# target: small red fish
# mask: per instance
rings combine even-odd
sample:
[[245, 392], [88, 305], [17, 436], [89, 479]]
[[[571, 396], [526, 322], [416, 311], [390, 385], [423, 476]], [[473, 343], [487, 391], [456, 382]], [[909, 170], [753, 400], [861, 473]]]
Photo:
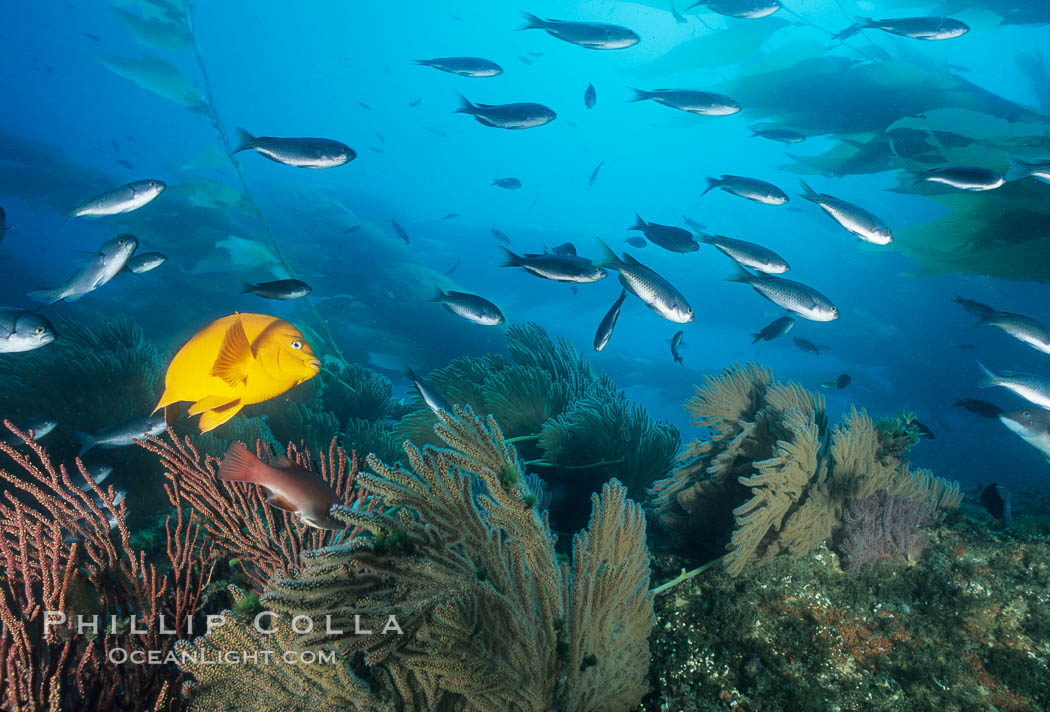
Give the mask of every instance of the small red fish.
[[248, 451], [242, 443], [237, 442], [230, 446], [222, 462], [218, 477], [225, 481], [248, 482], [258, 485], [264, 489], [268, 503], [278, 509], [297, 514], [306, 525], [320, 529], [339, 530], [346, 528], [345, 524], [331, 516], [330, 511], [333, 504], [342, 504], [330, 486], [314, 473], [283, 457], [275, 458], [272, 464], [267, 464]]

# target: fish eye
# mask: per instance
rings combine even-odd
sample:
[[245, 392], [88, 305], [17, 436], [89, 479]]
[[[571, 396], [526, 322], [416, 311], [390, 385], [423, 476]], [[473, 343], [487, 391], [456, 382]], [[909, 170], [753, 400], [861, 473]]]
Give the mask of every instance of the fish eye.
[[1025, 417], [1029, 417], [1030, 416], [1030, 412], [1026, 410], [1021, 414]]
[[43, 326], [38, 326], [33, 330], [33, 334], [35, 335], [39, 335], [44, 333], [45, 329]]
[[295, 340], [291, 342], [291, 347], [296, 350], [301, 350], [303, 346], [302, 342], [298, 340]]

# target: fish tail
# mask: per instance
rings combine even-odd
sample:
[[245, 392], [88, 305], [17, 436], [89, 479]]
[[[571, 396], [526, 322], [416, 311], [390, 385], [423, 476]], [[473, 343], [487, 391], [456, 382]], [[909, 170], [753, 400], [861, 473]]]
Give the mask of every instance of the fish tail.
[[505, 260], [501, 266], [504, 267], [515, 267], [522, 266], [523, 262], [522, 257], [513, 252], [505, 247], [501, 246], [499, 248], [504, 254]]
[[525, 24], [519, 30], [540, 29], [546, 29], [546, 22], [537, 16], [527, 12], [523, 12], [522, 15], [525, 20]]
[[42, 302], [46, 305], [53, 304], [61, 299], [62, 299], [62, 292], [58, 289], [53, 289], [49, 290], [38, 290], [30, 292], [27, 296], [34, 301]]
[[713, 244], [714, 240], [715, 240], [714, 236], [707, 233], [701, 232], [694, 232], [695, 236], [702, 242], [706, 244]]
[[812, 202], [819, 202], [819, 196], [821, 195], [814, 190], [804, 180], [800, 179], [800, 184], [803, 190], [802, 196], [803, 198]]
[[439, 286], [435, 286], [436, 291], [435, 296], [428, 300], [430, 302], [444, 302], [447, 295]]
[[631, 230], [644, 231], [648, 225], [640, 215], [636, 213], [636, 219], [634, 225], [627, 229]]
[[751, 132], [751, 137], [761, 136], [762, 132], [754, 127], [748, 127]]
[[228, 449], [222, 461], [218, 475], [219, 479], [224, 481], [255, 482], [255, 467], [261, 462], [257, 457], [250, 453], [241, 442], [235, 442]]
[[413, 60], [415, 64], [425, 66], [433, 66], [434, 62], [433, 60]]
[[1007, 182], [1011, 182], [1025, 178], [1030, 174], [1032, 164], [1012, 156], [1007, 156], [1010, 166], [1004, 177]]
[[981, 372], [981, 380], [978, 384], [978, 387], [984, 388], [993, 387], [998, 385], [998, 377], [993, 373], [982, 363], [978, 360], [977, 364]]
[[256, 289], [256, 285], [248, 282], [242, 282], [243, 286], [239, 294], [253, 293]]
[[616, 254], [604, 241], [599, 238], [598, 241], [603, 258], [593, 263], [597, 266], [616, 270], [621, 264], [621, 260]]
[[235, 154], [242, 151], [253, 149], [255, 145], [255, 137], [242, 128], [237, 128], [238, 142], [239, 142], [233, 153]]
[[474, 115], [476, 108], [466, 97], [461, 94], [458, 94], [460, 105], [453, 113], [464, 113]]
[[735, 269], [734, 273], [729, 275], [725, 279], [725, 281], [745, 283], [750, 284], [753, 282], [754, 276], [746, 270], [738, 263], [734, 263]]
[[756, 343], [762, 339], [762, 334], [763, 333], [760, 332], [756, 333], [752, 333], [751, 335], [753, 339], [752, 344]]
[[721, 185], [722, 181], [723, 180], [711, 177], [706, 178], [707, 185], [706, 189], [701, 193], [701, 197], [705, 195], [712, 190]]
[[77, 457], [81, 457], [95, 446], [97, 442], [93, 435], [78, 431], [74, 431], [74, 436], [81, 448]]
[[635, 96], [628, 101], [633, 102], [642, 101], [648, 99], [652, 96], [651, 92], [634, 88], [632, 88], [632, 91], [635, 92]]

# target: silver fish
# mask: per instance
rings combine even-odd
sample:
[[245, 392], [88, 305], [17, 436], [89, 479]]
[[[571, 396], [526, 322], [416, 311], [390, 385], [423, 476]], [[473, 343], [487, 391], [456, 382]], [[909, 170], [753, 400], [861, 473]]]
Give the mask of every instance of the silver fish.
[[736, 196], [767, 205], [781, 205], [787, 203], [789, 199], [786, 193], [771, 183], [756, 179], [741, 176], [729, 175], [723, 175], [719, 178], [707, 178], [708, 185], [701, 195], [705, 195], [712, 190], [717, 188]]
[[436, 296], [429, 301], [442, 303], [448, 311], [470, 321], [481, 325], [492, 326], [502, 324], [506, 319], [497, 306], [488, 300], [476, 295], [451, 290], [446, 293], [439, 288]]
[[1029, 177], [1033, 177], [1046, 183], [1050, 183], [1050, 160], [1040, 160], [1032, 162], [1024, 161], [1013, 157], [1009, 157], [1010, 163], [1010, 168], [1005, 177], [1005, 181], [1014, 181]]
[[590, 260], [576, 255], [551, 253], [518, 255], [506, 248], [501, 247], [506, 259], [502, 267], [521, 267], [535, 276], [555, 281], [579, 284], [596, 282], [606, 277], [607, 273]]
[[999, 419], [1005, 426], [1043, 454], [1044, 458], [1050, 461], [1050, 411], [1040, 408], [1024, 408], [1017, 410], [1000, 414]]
[[618, 272], [621, 284], [629, 291], [640, 299], [652, 310], [669, 321], [680, 323], [687, 323], [694, 320], [694, 312], [682, 293], [656, 272], [642, 264], [626, 252], [620, 260], [607, 244], [598, 240], [605, 258], [595, 264]]
[[769, 274], [781, 274], [789, 270], [789, 265], [783, 258], [773, 251], [758, 244], [723, 236], [700, 233], [698, 236], [702, 242], [713, 246], [738, 263], [755, 270]]
[[596, 102], [596, 91], [593, 84], [589, 83], [584, 95], [584, 102], [587, 109], [593, 108]]
[[984, 388], [999, 386], [1011, 391], [1033, 404], [1043, 408], [1050, 409], [1050, 379], [1037, 375], [1012, 371], [1004, 371], [996, 374], [987, 369], [982, 363], [977, 362], [983, 376], [978, 386]]
[[669, 107], [697, 115], [718, 116], [724, 116], [734, 114], [742, 110], [738, 103], [729, 97], [714, 93], [701, 91], [664, 89], [649, 91], [634, 89], [636, 96], [629, 101], [635, 102], [646, 100], [651, 100]]
[[596, 332], [593, 345], [595, 351], [602, 351], [611, 339], [616, 324], [619, 317], [622, 305], [627, 295], [627, 291], [623, 288], [620, 295], [607, 312], [602, 319]]
[[686, 10], [702, 6], [712, 11], [722, 15], [739, 19], [757, 19], [768, 16], [778, 11], [782, 7], [779, 0], [698, 0]]
[[981, 167], [967, 166], [948, 167], [931, 169], [917, 174], [917, 180], [937, 183], [949, 186], [957, 189], [977, 192], [997, 189], [1005, 183], [1003, 176], [993, 171]]
[[825, 194], [816, 192], [804, 181], [800, 180], [803, 190], [802, 197], [818, 205], [833, 219], [850, 233], [867, 242], [878, 245], [886, 245], [892, 242], [893, 238], [892, 232], [881, 219], [861, 207], [847, 201]]
[[767, 299], [788, 311], [813, 321], [824, 322], [833, 321], [839, 317], [838, 308], [824, 295], [811, 287], [792, 280], [778, 277], [753, 275], [737, 265], [737, 273], [726, 278], [729, 281], [749, 284], [754, 290]]
[[443, 411], [448, 413], [452, 413], [452, 407], [441, 393], [437, 389], [415, 374], [411, 368], [407, 368], [406, 374], [412, 382], [413, 386], [426, 405], [436, 414]]
[[14, 308], [0, 307], [0, 353], [17, 353], [30, 351], [48, 345], [56, 339], [56, 333], [51, 323], [43, 316], [35, 312]]
[[647, 222], [636, 213], [636, 223], [629, 230], [642, 232], [649, 241], [669, 251], [682, 254], [699, 250], [699, 245], [688, 230], [678, 227]]
[[141, 274], [155, 269], [164, 263], [168, 259], [164, 254], [157, 252], [150, 252], [138, 254], [129, 259], [125, 265], [125, 269], [135, 274]]
[[[58, 421], [50, 418], [45, 418], [28, 421], [21, 424], [17, 424], [18, 429], [30, 436], [32, 442], [37, 442], [53, 431], [58, 426]], [[16, 446], [24, 444], [28, 442], [2, 426], [2, 419], [0, 419], [0, 432], [6, 433], [2, 440], [5, 443], [12, 446]]]
[[523, 13], [526, 23], [521, 30], [540, 29], [559, 39], [588, 49], [603, 50], [623, 49], [637, 44], [641, 39], [635, 32], [625, 27], [610, 24], [553, 20], [545, 20], [529, 13]]
[[961, 21], [946, 17], [912, 17], [881, 20], [876, 20], [869, 18], [856, 18], [855, 24], [834, 36], [834, 39], [845, 39], [864, 29], [877, 29], [889, 33], [918, 40], [936, 41], [956, 38], [965, 34], [969, 31], [969, 27]]
[[979, 302], [961, 297], [957, 295], [952, 301], [960, 305], [969, 313], [979, 321], [983, 321], [989, 319], [997, 312], [994, 308]]
[[165, 190], [166, 184], [158, 180], [148, 179], [134, 182], [121, 187], [93, 197], [80, 204], [69, 213], [69, 217], [86, 217], [90, 218], [108, 216], [130, 212], [140, 208], [151, 202]]
[[471, 115], [480, 123], [486, 126], [511, 130], [518, 130], [542, 126], [555, 120], [557, 116], [555, 112], [542, 104], [525, 102], [495, 105], [481, 104], [474, 104], [461, 95], [460, 97], [461, 105], [455, 112]]
[[446, 72], [466, 77], [481, 78], [497, 76], [503, 73], [502, 67], [496, 63], [486, 59], [474, 57], [446, 57], [422, 60], [415, 60], [416, 64], [431, 67]]
[[751, 127], [752, 137], [760, 137], [788, 144], [800, 143], [806, 140], [806, 136], [794, 130], [770, 128], [771, 129]]
[[254, 284], [245, 282], [241, 291], [242, 294], [249, 293], [268, 299], [281, 300], [292, 300], [304, 297], [312, 292], [312, 288], [303, 281], [295, 279], [285, 279]]
[[680, 330], [673, 335], [670, 344], [670, 348], [672, 356], [675, 362], [681, 365], [684, 365], [684, 361], [680, 355], [679, 348], [681, 347], [684, 336], [684, 331]]
[[694, 220], [683, 214], [682, 216], [683, 220], [689, 227], [695, 231], [700, 232], [704, 231], [706, 229], [706, 225], [702, 224], [695, 220]]
[[134, 444], [135, 439], [143, 439], [147, 435], [158, 435], [166, 431], [165, 418], [163, 412], [154, 416], [137, 417], [93, 434], [73, 432], [81, 446], [79, 457], [83, 455], [94, 447], [111, 448], [125, 447]]
[[253, 150], [272, 161], [286, 165], [310, 169], [322, 169], [344, 165], [355, 159], [357, 155], [353, 149], [341, 142], [322, 138], [300, 138], [256, 137], [242, 129], [238, 129], [239, 143], [233, 152], [234, 154], [247, 150]]
[[[97, 464], [85, 467], [89, 478], [97, 485], [101, 485], [102, 482], [106, 480], [113, 470], [113, 466], [106, 464]], [[79, 489], [85, 492], [91, 490], [90, 484], [86, 481], [79, 485]]]
[[795, 319], [791, 317], [785, 316], [775, 320], [763, 328], [758, 332], [752, 334], [753, 340], [753, 344], [761, 340], [771, 341], [789, 332], [795, 326]]
[[1039, 351], [1050, 355], [1050, 328], [1035, 319], [1022, 315], [1008, 312], [995, 311], [990, 314], [979, 318], [975, 328], [982, 326], [992, 326]]
[[102, 245], [98, 253], [82, 268], [59, 287], [49, 290], [40, 290], [29, 293], [31, 299], [49, 304], [62, 300], [69, 302], [75, 301], [104, 285], [123, 269], [138, 245], [138, 240], [132, 235], [118, 235]]

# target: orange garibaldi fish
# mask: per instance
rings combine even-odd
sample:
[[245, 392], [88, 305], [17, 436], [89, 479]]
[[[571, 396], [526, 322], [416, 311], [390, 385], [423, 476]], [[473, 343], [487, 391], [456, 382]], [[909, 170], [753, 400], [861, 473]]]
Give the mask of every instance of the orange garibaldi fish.
[[320, 371], [320, 363], [300, 331], [283, 319], [259, 314], [234, 314], [213, 322], [196, 334], [178, 351], [168, 368], [165, 380], [165, 390], [153, 412], [165, 407], [165, 416], [169, 426], [178, 416], [178, 402], [190, 400], [189, 416], [200, 414], [200, 432], [208, 432], [230, 419], [246, 405], [266, 401], [314, 377]]

